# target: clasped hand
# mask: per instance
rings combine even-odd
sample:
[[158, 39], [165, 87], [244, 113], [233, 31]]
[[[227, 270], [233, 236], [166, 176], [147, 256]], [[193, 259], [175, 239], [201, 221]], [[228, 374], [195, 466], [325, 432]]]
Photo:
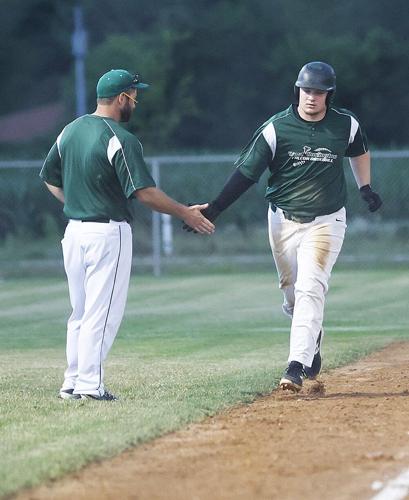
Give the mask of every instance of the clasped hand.
[[207, 203], [205, 204], [190, 204], [186, 212], [184, 219], [183, 229], [197, 233], [204, 234], [211, 234], [214, 232], [215, 228], [214, 224], [211, 221], [206, 215], [206, 211], [210, 205]]
[[[212, 203], [206, 203], [208, 204], [200, 205], [195, 205], [189, 204], [189, 207], [195, 206], [198, 207], [206, 207], [201, 210], [201, 214], [209, 221], [212, 223], [217, 217], [220, 213]], [[188, 232], [189, 232], [197, 233], [201, 231], [198, 231], [190, 224], [185, 219], [182, 229]]]

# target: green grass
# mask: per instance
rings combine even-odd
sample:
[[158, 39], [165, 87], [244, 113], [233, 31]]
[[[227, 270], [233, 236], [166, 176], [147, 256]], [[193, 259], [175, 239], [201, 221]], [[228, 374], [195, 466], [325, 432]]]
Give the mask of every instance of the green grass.
[[[289, 322], [281, 312], [281, 297], [273, 269], [269, 273], [219, 274], [162, 278], [136, 277], [132, 279], [125, 319], [106, 365], [106, 384], [121, 400], [113, 404], [88, 401], [66, 402], [57, 398], [65, 363], [65, 322], [69, 312], [66, 283], [63, 278], [8, 280], [0, 282], [0, 462], [0, 496], [77, 469], [90, 461], [115, 455], [122, 450], [183, 426], [239, 402], [247, 402], [272, 390], [276, 385], [287, 358]], [[409, 338], [407, 311], [407, 275], [397, 270], [338, 271], [333, 276], [327, 302], [324, 360], [326, 369], [347, 363], [394, 340]]]

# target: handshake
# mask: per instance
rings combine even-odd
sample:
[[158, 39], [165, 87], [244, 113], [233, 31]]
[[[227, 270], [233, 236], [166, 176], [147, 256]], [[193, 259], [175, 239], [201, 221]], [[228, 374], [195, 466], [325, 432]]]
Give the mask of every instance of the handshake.
[[[220, 215], [221, 211], [217, 208], [213, 202], [209, 203], [207, 207], [202, 210], [201, 211], [202, 215], [209, 221], [212, 222]], [[182, 228], [184, 230], [188, 232], [198, 233], [198, 231], [193, 228], [184, 221]], [[190, 207], [194, 204], [189, 204]]]

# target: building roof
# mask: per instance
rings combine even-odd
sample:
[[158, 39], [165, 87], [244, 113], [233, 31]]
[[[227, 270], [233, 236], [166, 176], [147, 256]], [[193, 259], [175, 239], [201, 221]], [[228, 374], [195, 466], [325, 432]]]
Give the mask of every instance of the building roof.
[[6, 115], [0, 116], [0, 142], [25, 142], [54, 131], [62, 122], [64, 118], [64, 105], [60, 102], [56, 102], [26, 110], [13, 113]]

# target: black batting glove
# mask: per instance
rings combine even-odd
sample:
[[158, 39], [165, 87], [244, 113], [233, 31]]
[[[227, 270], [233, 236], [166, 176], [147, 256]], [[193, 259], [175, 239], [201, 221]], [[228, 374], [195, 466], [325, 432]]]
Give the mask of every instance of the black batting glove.
[[[202, 210], [202, 214], [211, 222], [213, 222], [218, 216], [221, 212], [213, 203], [210, 203], [208, 207], [206, 209]], [[184, 231], [196, 233], [198, 232], [185, 223], [184, 222], [182, 228]], [[191, 203], [190, 202], [188, 206], [190, 206], [195, 205]]]
[[369, 184], [362, 186], [360, 189], [361, 196], [364, 201], [368, 204], [368, 208], [370, 212], [374, 212], [379, 209], [382, 205], [382, 201], [380, 197], [376, 192], [372, 191], [372, 190]]

